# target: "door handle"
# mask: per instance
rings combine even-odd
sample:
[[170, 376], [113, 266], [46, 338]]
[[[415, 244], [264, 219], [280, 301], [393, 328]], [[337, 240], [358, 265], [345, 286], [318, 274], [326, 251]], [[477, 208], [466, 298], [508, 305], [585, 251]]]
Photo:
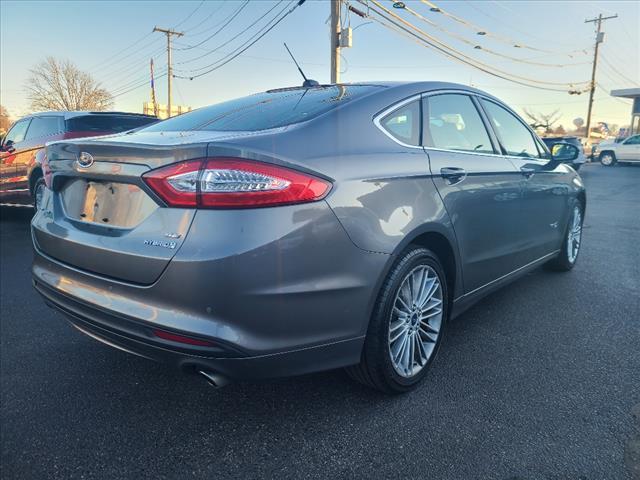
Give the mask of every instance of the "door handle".
[[448, 181], [451, 184], [459, 183], [465, 179], [467, 174], [465, 169], [457, 167], [443, 167], [440, 171], [442, 177]]
[[528, 178], [532, 177], [535, 173], [535, 169], [526, 167], [521, 167], [520, 170], [523, 176], [528, 179]]

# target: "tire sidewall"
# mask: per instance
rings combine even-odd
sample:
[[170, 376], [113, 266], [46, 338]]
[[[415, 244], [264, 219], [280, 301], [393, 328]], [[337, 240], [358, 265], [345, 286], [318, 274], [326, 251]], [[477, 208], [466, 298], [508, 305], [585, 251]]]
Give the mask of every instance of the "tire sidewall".
[[46, 185], [43, 177], [38, 177], [35, 182], [34, 185], [32, 193], [33, 203], [34, 210], [37, 211], [38, 210], [40, 206], [37, 201], [37, 195], [38, 189], [42, 187], [46, 187]]
[[[600, 163], [604, 166], [613, 166], [616, 162], [617, 161], [614, 153], [612, 152], [602, 152], [599, 157]], [[604, 156], [608, 154], [611, 158], [611, 163], [608, 164], [604, 162]]]
[[[381, 356], [383, 370], [386, 378], [391, 380], [393, 389], [400, 391], [408, 389], [420, 382], [427, 373], [430, 366], [437, 354], [442, 340], [449, 312], [447, 283], [443, 268], [435, 255], [426, 248], [416, 248], [407, 252], [393, 269], [390, 275], [391, 282], [384, 288], [385, 297], [377, 306], [375, 314], [375, 322], [379, 330], [376, 335], [379, 341], [377, 354]], [[443, 298], [443, 314], [440, 332], [432, 354], [425, 365], [418, 374], [410, 378], [403, 377], [396, 372], [391, 360], [388, 339], [392, 308], [397, 292], [408, 273], [420, 265], [427, 265], [434, 269], [440, 282]]]
[[575, 202], [571, 208], [571, 212], [565, 233], [563, 240], [563, 245], [562, 250], [563, 260], [567, 265], [570, 269], [574, 267], [577, 262], [581, 252], [582, 248], [582, 233], [581, 233], [580, 244], [578, 251], [575, 258], [572, 263], [569, 258], [568, 242], [568, 238], [573, 224], [573, 220], [575, 208], [579, 209], [581, 217], [580, 222], [581, 231], [582, 232], [584, 221], [584, 208], [580, 202]]

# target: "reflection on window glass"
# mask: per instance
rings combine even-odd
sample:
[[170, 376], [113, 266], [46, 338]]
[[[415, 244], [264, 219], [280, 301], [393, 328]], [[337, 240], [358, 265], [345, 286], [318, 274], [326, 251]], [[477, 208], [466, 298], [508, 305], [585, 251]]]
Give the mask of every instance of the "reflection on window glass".
[[268, 91], [202, 108], [158, 123], [143, 130], [147, 131], [176, 131], [195, 130], [218, 131], [257, 131], [281, 127], [309, 120], [380, 88], [372, 85], [341, 85], [339, 86], [324, 86], [309, 88], [294, 88]]
[[427, 105], [424, 114], [429, 116], [425, 131], [425, 141], [426, 145], [436, 148], [482, 153], [494, 153], [490, 139], [479, 113], [469, 96], [456, 94], [443, 94], [426, 98]]
[[384, 128], [388, 132], [394, 137], [403, 143], [416, 146], [420, 144], [420, 105], [418, 100], [403, 106], [384, 117], [380, 123]]
[[18, 143], [23, 141], [30, 121], [29, 119], [25, 120], [19, 121], [13, 125], [3, 141], [3, 144], [6, 144], [10, 142], [14, 143]]
[[540, 155], [533, 136], [527, 127], [511, 113], [502, 107], [492, 102], [483, 99], [482, 102], [497, 133], [503, 146], [506, 150], [508, 155], [526, 157], [531, 157], [538, 158]]
[[63, 131], [63, 122], [61, 117], [51, 116], [45, 116], [43, 117], [37, 117], [33, 118], [28, 131], [27, 139], [39, 139], [59, 133]]

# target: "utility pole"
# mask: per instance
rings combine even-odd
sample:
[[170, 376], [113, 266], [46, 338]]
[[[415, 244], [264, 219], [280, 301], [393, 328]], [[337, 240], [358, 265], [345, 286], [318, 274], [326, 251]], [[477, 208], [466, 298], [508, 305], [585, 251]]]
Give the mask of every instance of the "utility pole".
[[150, 60], [150, 64], [151, 86], [151, 100], [152, 100], [154, 116], [158, 117], [158, 104], [156, 98], [155, 92], [154, 71], [154, 65], [153, 58], [151, 58]]
[[330, 0], [331, 6], [330, 31], [331, 63], [331, 83], [340, 83], [340, 44], [341, 22], [340, 16], [341, 10], [341, 0]]
[[599, 44], [603, 42], [604, 38], [604, 33], [601, 28], [603, 21], [610, 19], [617, 18], [618, 14], [611, 16], [605, 17], [601, 14], [596, 18], [585, 20], [585, 23], [596, 23], [596, 36], [591, 80], [590, 87], [590, 91], [586, 124], [586, 141], [589, 142], [590, 134], [592, 109], [596, 83], [595, 81], [597, 64], [599, 48]]
[[172, 58], [171, 37], [175, 36], [179, 37], [184, 35], [184, 33], [175, 31], [171, 29], [165, 29], [154, 27], [153, 32], [159, 32], [164, 33], [167, 37], [167, 72], [168, 94], [168, 98], [167, 107], [168, 111], [167, 118], [171, 118], [172, 98]]

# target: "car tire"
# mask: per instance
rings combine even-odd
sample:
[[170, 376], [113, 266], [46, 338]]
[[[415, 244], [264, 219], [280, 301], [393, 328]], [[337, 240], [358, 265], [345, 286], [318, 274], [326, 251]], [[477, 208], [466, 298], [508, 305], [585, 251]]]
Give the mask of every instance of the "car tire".
[[614, 152], [610, 151], [604, 151], [599, 154], [599, 159], [600, 163], [604, 166], [612, 166], [616, 164], [617, 160]]
[[582, 241], [582, 233], [584, 217], [584, 206], [578, 201], [573, 207], [563, 238], [562, 246], [559, 254], [553, 259], [547, 263], [547, 267], [551, 270], [556, 271], [570, 271], [576, 264], [579, 254]]
[[31, 193], [33, 202], [34, 210], [37, 212], [40, 207], [42, 200], [42, 196], [46, 187], [46, 185], [43, 177], [39, 175], [33, 183], [33, 187]]
[[448, 293], [445, 273], [437, 256], [427, 248], [411, 247], [401, 255], [388, 274], [378, 295], [365, 340], [360, 363], [347, 369], [347, 373], [355, 380], [365, 385], [389, 394], [403, 393], [413, 389], [425, 376], [440, 346], [448, 313]]

